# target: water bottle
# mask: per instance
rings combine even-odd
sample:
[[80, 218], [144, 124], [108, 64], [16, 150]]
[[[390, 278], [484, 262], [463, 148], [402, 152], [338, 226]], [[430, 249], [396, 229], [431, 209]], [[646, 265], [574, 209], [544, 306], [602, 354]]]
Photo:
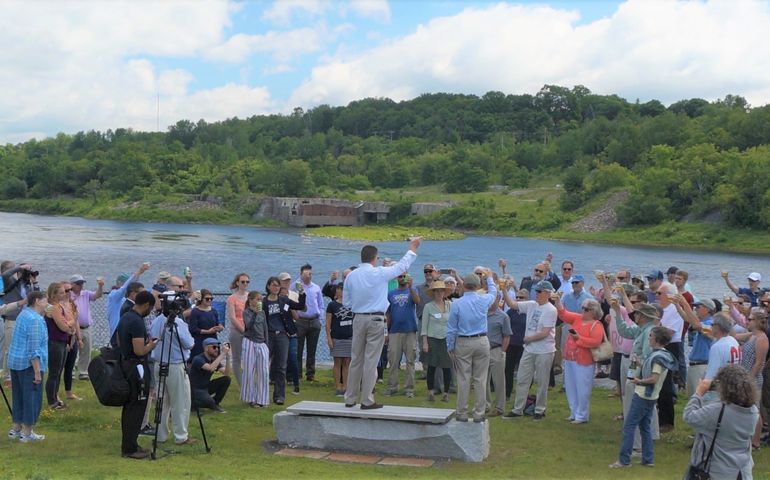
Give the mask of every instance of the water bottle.
[[630, 364], [628, 370], [627, 374], [627, 378], [630, 380], [636, 378], [637, 378], [638, 371], [639, 369], [639, 365], [638, 361], [634, 358]]

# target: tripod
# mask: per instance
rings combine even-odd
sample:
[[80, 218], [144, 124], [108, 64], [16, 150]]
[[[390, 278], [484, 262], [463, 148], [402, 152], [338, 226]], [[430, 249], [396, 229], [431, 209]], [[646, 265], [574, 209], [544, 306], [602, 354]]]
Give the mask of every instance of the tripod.
[[5, 392], [4, 388], [2, 384], [2, 381], [0, 381], [0, 392], [1, 392], [5, 402], [9, 411], [9, 414], [12, 418], [12, 409], [8, 399]]
[[[172, 349], [176, 346], [179, 350], [180, 355], [184, 360], [184, 350], [181, 344], [176, 323], [177, 313], [169, 312], [166, 323], [163, 327], [159, 343], [161, 346], [161, 351], [159, 363], [156, 398], [156, 406], [154, 422], [155, 430], [153, 441], [153, 446], [151, 457], [153, 460], [158, 459], [156, 455], [158, 442], [157, 440], [163, 413], [163, 407], [165, 396], [166, 379], [169, 373]], [[200, 412], [198, 407], [195, 408], [205, 447], [206, 453], [210, 453], [211, 449], [208, 444], [203, 423]], [[167, 335], [170, 340], [168, 343], [164, 341]]]

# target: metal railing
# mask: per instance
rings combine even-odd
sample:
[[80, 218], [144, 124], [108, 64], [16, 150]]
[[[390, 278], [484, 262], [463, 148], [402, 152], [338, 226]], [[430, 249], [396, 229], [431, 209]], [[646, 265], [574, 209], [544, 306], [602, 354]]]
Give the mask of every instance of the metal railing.
[[[90, 328], [92, 337], [92, 348], [96, 349], [109, 343], [109, 328], [107, 318], [107, 298], [105, 294], [99, 299], [91, 303], [91, 310], [93, 323]], [[225, 328], [223, 332], [220, 333], [219, 337], [222, 341], [226, 341], [229, 337], [229, 330], [230, 326], [226, 320], [225, 311], [225, 305], [230, 293], [213, 293], [215, 299], [211, 306], [218, 311], [219, 317], [223, 320]], [[316, 362], [319, 364], [330, 364], [333, 362], [326, 339], [326, 334], [323, 328], [320, 334], [316, 356]]]

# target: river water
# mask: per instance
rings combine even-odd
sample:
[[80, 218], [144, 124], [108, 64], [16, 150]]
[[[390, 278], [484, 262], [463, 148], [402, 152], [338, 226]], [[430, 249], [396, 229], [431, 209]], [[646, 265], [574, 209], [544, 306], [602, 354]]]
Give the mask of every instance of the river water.
[[[105, 276], [108, 285], [122, 272], [134, 272], [141, 262], [150, 261], [153, 268], [141, 279], [150, 286], [156, 273], [163, 270], [180, 275], [186, 265], [192, 268], [195, 288], [207, 288], [215, 292], [225, 292], [235, 273], [243, 271], [251, 276], [253, 288], [264, 291], [265, 279], [286, 270], [296, 279], [301, 264], [312, 264], [316, 283], [324, 284], [330, 272], [359, 263], [359, 253], [363, 242], [309, 236], [296, 229], [274, 229], [240, 226], [133, 223], [76, 218], [0, 213], [0, 230], [5, 232], [0, 258], [31, 263], [40, 273], [41, 287], [79, 272], [88, 279], [87, 288], [95, 286], [95, 276]], [[737, 286], [745, 286], [747, 273], [756, 271], [770, 277], [769, 256], [675, 249], [665, 249], [502, 237], [471, 236], [459, 241], [427, 241], [420, 247], [418, 260], [409, 272], [418, 280], [422, 279], [422, 264], [430, 262], [441, 268], [455, 268], [462, 274], [470, 272], [476, 264], [497, 268], [497, 259], [504, 256], [508, 261], [508, 270], [517, 279], [530, 274], [533, 266], [549, 252], [553, 252], [556, 269], [564, 258], [574, 261], [576, 272], [586, 274], [587, 286], [598, 284], [591, 273], [595, 270], [615, 271], [623, 268], [642, 274], [654, 268], [665, 271], [671, 264], [688, 271], [695, 295], [721, 298], [728, 291], [720, 275], [721, 269], [729, 270]], [[377, 242], [381, 257], [400, 258], [409, 246], [405, 240], [400, 242]], [[769, 277], [762, 285], [770, 283]]]

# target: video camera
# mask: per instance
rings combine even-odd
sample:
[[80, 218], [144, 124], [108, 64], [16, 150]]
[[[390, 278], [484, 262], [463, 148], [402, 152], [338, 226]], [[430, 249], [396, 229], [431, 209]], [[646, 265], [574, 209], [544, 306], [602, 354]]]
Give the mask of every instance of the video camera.
[[36, 270], [35, 271], [24, 269], [23, 268], [20, 272], [20, 279], [26, 282], [30, 282], [31, 278], [36, 277], [38, 276], [40, 272]]
[[182, 312], [190, 307], [188, 296], [190, 292], [186, 291], [168, 291], [158, 295], [161, 301], [161, 310], [163, 315], [170, 321], [176, 316], [181, 314]]

